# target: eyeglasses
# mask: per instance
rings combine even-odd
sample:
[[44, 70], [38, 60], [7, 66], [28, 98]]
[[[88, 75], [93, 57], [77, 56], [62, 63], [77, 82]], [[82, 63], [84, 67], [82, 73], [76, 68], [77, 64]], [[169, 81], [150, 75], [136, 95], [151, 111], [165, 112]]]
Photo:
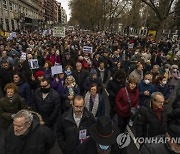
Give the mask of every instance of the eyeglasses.
[[85, 107], [83, 106], [72, 106], [76, 109], [83, 109]]

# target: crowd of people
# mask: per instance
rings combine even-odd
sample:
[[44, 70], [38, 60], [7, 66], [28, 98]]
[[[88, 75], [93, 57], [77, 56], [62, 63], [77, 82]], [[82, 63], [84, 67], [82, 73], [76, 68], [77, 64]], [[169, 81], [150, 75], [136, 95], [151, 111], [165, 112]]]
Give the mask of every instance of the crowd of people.
[[[168, 125], [172, 127], [172, 134], [180, 137], [180, 89], [179, 85], [180, 73], [180, 51], [179, 40], [174, 41], [168, 39], [157, 42], [151, 38], [127, 36], [123, 36], [119, 34], [112, 34], [101, 32], [96, 33], [77, 30], [75, 31], [67, 31], [65, 38], [59, 37], [55, 37], [50, 33], [44, 34], [39, 31], [22, 31], [16, 34], [14, 38], [6, 38], [0, 37], [0, 110], [0, 128], [1, 132], [0, 144], [3, 148], [2, 154], [48, 154], [50, 149], [53, 147], [56, 139], [63, 154], [87, 154], [91, 153], [96, 154], [114, 154], [127, 153], [127, 147], [122, 149], [118, 147], [116, 140], [119, 133], [125, 133], [127, 125], [135, 127], [135, 135], [138, 137], [154, 137], [158, 135], [170, 135]], [[179, 153], [180, 149], [179, 145], [173, 145], [169, 144], [168, 149], [161, 145], [165, 153]], [[160, 150], [155, 146], [151, 146], [141, 145], [140, 153], [154, 153], [154, 150]], [[55, 66], [62, 66], [62, 69], [53, 75], [51, 68]], [[171, 113], [167, 113], [165, 106], [171, 102], [173, 109]], [[30, 65], [30, 61], [35, 59], [38, 63], [34, 69]], [[171, 93], [176, 91], [176, 96], [173, 101], [170, 98]], [[110, 110], [107, 114], [107, 102], [110, 103]], [[90, 50], [84, 50], [84, 46], [92, 48]], [[109, 100], [104, 100], [107, 93]]]

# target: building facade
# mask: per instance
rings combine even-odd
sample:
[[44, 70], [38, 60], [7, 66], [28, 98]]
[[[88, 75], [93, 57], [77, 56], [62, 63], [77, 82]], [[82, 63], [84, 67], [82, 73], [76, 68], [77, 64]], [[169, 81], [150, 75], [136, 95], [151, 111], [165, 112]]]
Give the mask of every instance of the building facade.
[[[0, 29], [4, 31], [9, 31], [23, 29], [34, 29], [47, 28], [52, 26], [58, 23], [66, 23], [67, 19], [67, 16], [65, 11], [61, 6], [61, 10], [59, 10], [59, 3], [55, 0], [0, 0]], [[59, 12], [61, 15], [61, 17], [59, 17]], [[61, 21], [58, 20], [61, 18]]]

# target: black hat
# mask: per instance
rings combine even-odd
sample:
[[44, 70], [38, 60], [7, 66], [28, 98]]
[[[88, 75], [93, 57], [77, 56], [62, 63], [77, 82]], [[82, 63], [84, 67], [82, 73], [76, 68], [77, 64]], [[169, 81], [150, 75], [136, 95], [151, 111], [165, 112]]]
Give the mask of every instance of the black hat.
[[173, 124], [169, 124], [171, 125], [168, 125], [167, 131], [170, 136], [173, 137], [180, 137], [180, 126]]
[[110, 118], [106, 117], [99, 117], [96, 122], [96, 123], [91, 126], [89, 130], [90, 134], [90, 135], [95, 142], [99, 144], [106, 145], [112, 145], [116, 143], [116, 139], [119, 133], [119, 131], [117, 127], [113, 126], [111, 121]]

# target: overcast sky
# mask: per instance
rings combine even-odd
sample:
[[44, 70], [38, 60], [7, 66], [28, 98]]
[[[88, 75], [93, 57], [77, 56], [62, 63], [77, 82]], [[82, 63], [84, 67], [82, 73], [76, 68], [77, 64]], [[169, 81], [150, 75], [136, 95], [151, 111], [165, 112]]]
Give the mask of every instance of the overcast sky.
[[68, 5], [69, 1], [70, 0], [58, 0], [56, 1], [61, 2], [62, 7], [66, 10], [67, 15], [67, 19], [69, 22], [70, 16], [70, 10]]

